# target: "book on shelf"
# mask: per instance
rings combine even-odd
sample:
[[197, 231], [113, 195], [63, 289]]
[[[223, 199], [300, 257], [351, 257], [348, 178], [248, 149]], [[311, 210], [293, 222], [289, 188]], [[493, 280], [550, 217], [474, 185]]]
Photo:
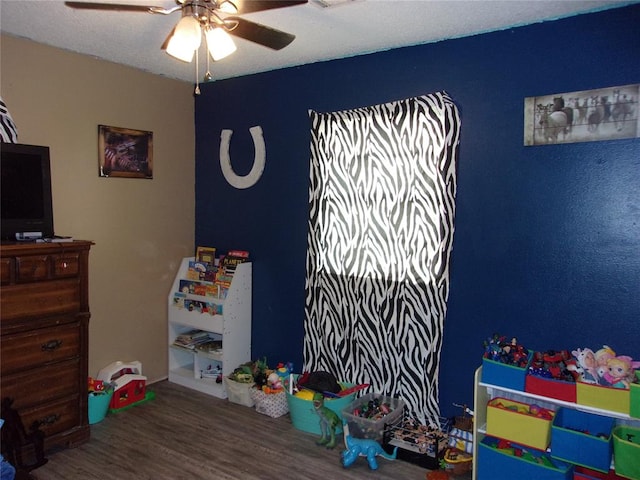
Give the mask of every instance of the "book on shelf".
[[216, 247], [198, 246], [196, 249], [195, 261], [204, 264], [209, 267], [207, 269], [214, 271], [215, 265]]
[[190, 294], [194, 295], [205, 296], [218, 297], [219, 287], [214, 284], [209, 282], [207, 283], [197, 280], [181, 279], [179, 282], [179, 292], [186, 294]]
[[183, 308], [186, 307], [184, 303], [186, 298], [186, 294], [182, 292], [174, 292], [173, 303], [173, 305], [179, 308]]
[[203, 302], [203, 301], [187, 299], [185, 297], [180, 304], [174, 300], [174, 304], [180, 308], [184, 308], [190, 312], [204, 313], [208, 313], [210, 315], [222, 315], [223, 307], [222, 305], [211, 302]]
[[209, 353], [222, 353], [222, 340], [210, 339], [209, 341], [199, 344], [196, 347], [197, 350], [202, 352]]
[[192, 351], [198, 350], [209, 353], [221, 351], [222, 349], [222, 341], [212, 336], [213, 334], [209, 332], [201, 330], [192, 330], [187, 332], [177, 335], [173, 342], [173, 345], [185, 349]]
[[177, 335], [174, 340], [173, 345], [191, 350], [195, 350], [196, 346], [203, 343], [210, 341], [210, 333], [202, 330], [190, 330], [190, 331]]
[[215, 284], [216, 284], [224, 288], [229, 288], [238, 264], [246, 262], [249, 260], [249, 252], [242, 250], [231, 250], [225, 255], [220, 257], [217, 271], [215, 277]]
[[188, 268], [186, 275], [186, 278], [190, 280], [201, 281], [212, 281], [214, 272], [209, 265], [202, 262], [194, 261], [189, 261]]

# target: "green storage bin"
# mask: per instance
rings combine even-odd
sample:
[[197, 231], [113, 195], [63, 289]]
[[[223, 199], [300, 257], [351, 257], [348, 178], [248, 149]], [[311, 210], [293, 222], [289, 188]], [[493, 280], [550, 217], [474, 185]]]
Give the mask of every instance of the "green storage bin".
[[637, 383], [632, 383], [630, 386], [630, 416], [636, 418], [640, 418], [640, 369], [635, 372], [637, 379]]
[[615, 470], [616, 474], [633, 480], [640, 480], [640, 428], [636, 428], [628, 426], [619, 426], [613, 429], [613, 443]]

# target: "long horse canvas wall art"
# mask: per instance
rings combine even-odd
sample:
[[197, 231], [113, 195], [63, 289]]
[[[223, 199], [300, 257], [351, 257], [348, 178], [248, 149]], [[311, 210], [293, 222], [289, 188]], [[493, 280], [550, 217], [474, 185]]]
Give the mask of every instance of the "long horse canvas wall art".
[[611, 140], [638, 137], [640, 130], [638, 110], [638, 103], [640, 96], [640, 83], [622, 86], [608, 87], [591, 90], [552, 94], [525, 98], [524, 105], [524, 142], [526, 146]]

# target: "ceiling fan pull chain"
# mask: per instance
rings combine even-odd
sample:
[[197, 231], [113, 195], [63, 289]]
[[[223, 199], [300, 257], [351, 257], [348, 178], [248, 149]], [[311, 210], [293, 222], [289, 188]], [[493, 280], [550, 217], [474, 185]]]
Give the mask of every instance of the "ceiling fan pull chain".
[[199, 81], [199, 71], [198, 67], [199, 63], [199, 58], [198, 51], [196, 48], [195, 53], [195, 63], [196, 73], [195, 78], [196, 82], [195, 91], [195, 95], [200, 95], [201, 91], [200, 92]]
[[204, 79], [205, 82], [209, 82], [212, 80], [212, 76], [210, 70], [210, 55], [206, 55], [206, 65], [207, 69], [205, 74]]

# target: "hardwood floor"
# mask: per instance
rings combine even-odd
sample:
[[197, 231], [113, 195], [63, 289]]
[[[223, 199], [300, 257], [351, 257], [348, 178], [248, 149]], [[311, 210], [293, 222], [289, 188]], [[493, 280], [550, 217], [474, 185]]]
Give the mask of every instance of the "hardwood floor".
[[299, 479], [319, 480], [324, 479], [400, 479], [425, 480], [428, 470], [401, 460], [390, 461], [379, 459], [379, 468], [375, 471], [370, 470], [364, 457], [348, 468], [341, 467], [340, 453], [343, 449], [342, 443], [332, 450], [314, 445], [318, 437], [293, 428], [288, 414], [276, 419], [258, 413], [253, 409], [216, 398], [165, 381], [148, 386], [156, 395], [155, 399], [107, 416], [103, 421], [91, 427], [91, 438], [89, 442], [78, 447], [48, 454], [49, 462], [31, 473], [38, 480], [112, 480], [146, 479], [161, 480], [196, 479], [206, 480]]

